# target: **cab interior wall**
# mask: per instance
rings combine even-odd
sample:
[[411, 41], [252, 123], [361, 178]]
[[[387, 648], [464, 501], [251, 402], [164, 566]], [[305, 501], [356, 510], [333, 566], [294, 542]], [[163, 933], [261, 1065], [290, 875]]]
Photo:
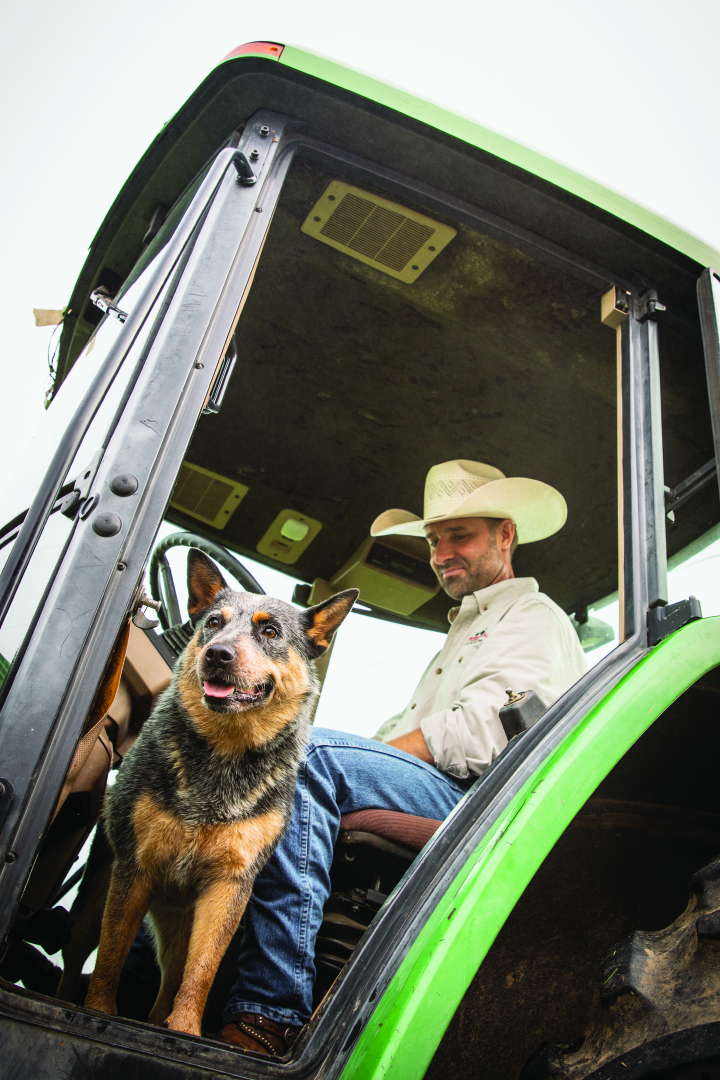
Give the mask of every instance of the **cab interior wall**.
[[716, 668], [683, 694], [646, 732], [611, 771], [553, 847], [499, 933], [450, 1024], [425, 1078], [435, 1080], [450, 1074], [460, 1080], [481, 1075], [489, 1080], [517, 1077], [525, 1061], [542, 1042], [570, 1044], [582, 1034], [588, 1022], [597, 986], [597, 971], [610, 948], [635, 930], [654, 931], [670, 925], [686, 908], [691, 875], [716, 857], [720, 848], [720, 810], [717, 797], [716, 761], [720, 750], [720, 728], [716, 721], [720, 679]]

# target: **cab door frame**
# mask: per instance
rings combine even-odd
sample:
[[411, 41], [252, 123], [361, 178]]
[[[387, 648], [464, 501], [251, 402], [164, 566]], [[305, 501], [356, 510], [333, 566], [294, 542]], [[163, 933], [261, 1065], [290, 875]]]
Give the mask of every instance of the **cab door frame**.
[[[131, 612], [152, 543], [170, 498], [185, 451], [237, 321], [295, 148], [292, 120], [263, 109], [248, 122], [237, 150], [222, 150], [186, 214], [193, 226], [185, 242], [186, 263], [142, 315], [149, 348], [130, 380], [96, 471], [89, 497], [94, 503], [89, 515], [75, 517], [73, 531], [6, 682], [0, 720], [0, 759], [7, 788], [13, 793], [0, 834], [0, 938], [6, 934], [47, 827], [82, 728], [98, 688], [120, 627]], [[8, 575], [10, 600], [30, 544], [27, 538], [43, 527], [42, 506], [33, 504], [16, 543], [18, 552]], [[40, 493], [51, 508], [66, 477], [53, 462]], [[121, 496], [111, 491], [112, 478], [130, 473], [139, 482], [134, 494]], [[259, 147], [255, 179], [247, 161]], [[69, 431], [64, 441], [79, 444], [83, 433]], [[125, 325], [134, 330], [131, 312]]]

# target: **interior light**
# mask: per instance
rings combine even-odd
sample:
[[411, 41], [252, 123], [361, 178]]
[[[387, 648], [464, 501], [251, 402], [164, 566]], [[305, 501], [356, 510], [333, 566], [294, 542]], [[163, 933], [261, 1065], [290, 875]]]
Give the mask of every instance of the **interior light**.
[[297, 542], [302, 541], [307, 535], [309, 531], [309, 524], [294, 518], [288, 518], [284, 523], [280, 531], [282, 536], [292, 541]]

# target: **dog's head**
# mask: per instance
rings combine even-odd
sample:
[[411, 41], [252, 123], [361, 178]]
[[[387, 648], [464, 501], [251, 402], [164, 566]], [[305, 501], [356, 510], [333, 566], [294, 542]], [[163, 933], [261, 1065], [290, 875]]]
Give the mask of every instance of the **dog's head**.
[[196, 632], [188, 649], [187, 660], [194, 661], [194, 673], [202, 690], [202, 705], [217, 713], [239, 713], [265, 706], [272, 700], [287, 701], [315, 690], [316, 683], [308, 665], [327, 650], [338, 627], [349, 613], [359, 594], [355, 588], [340, 592], [323, 603], [303, 611], [277, 599], [230, 589], [213, 562], [199, 550], [192, 548], [188, 560], [188, 611]]

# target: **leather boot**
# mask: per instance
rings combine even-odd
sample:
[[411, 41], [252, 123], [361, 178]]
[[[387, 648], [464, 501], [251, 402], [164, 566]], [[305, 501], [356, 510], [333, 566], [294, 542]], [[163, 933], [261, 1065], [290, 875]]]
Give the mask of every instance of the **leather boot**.
[[223, 1041], [246, 1051], [250, 1050], [274, 1057], [285, 1057], [290, 1051], [302, 1027], [276, 1023], [260, 1014], [252, 1013], [240, 1013], [222, 1027], [219, 1038]]

